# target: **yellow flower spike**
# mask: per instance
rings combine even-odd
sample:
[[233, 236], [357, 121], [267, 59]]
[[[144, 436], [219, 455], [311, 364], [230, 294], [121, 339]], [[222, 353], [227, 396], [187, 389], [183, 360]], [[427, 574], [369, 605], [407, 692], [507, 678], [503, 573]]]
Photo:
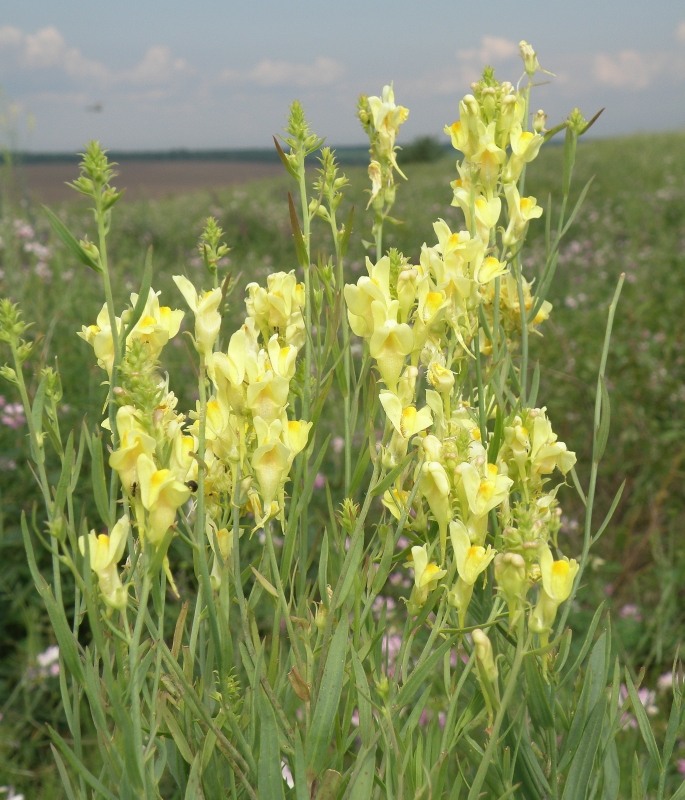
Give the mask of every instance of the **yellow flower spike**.
[[175, 477], [172, 471], [168, 469], [158, 469], [152, 459], [148, 455], [144, 454], [138, 457], [137, 468], [140, 498], [143, 506], [148, 513], [144, 533], [146, 538], [155, 546], [161, 542], [169, 529], [174, 524], [178, 508], [188, 500], [191, 493], [189, 488]]
[[221, 322], [221, 316], [218, 309], [222, 299], [222, 290], [218, 288], [198, 294], [192, 283], [183, 276], [173, 276], [174, 281], [195, 316], [195, 343], [197, 350], [206, 358], [212, 351], [220, 330]]
[[92, 530], [88, 535], [79, 538], [79, 549], [83, 556], [88, 545], [90, 566], [97, 575], [99, 586], [105, 601], [111, 608], [122, 609], [126, 607], [128, 596], [123, 586], [117, 569], [117, 565], [123, 554], [126, 544], [130, 528], [130, 522], [128, 516], [123, 516], [113, 527], [109, 535], [105, 534], [96, 535]]

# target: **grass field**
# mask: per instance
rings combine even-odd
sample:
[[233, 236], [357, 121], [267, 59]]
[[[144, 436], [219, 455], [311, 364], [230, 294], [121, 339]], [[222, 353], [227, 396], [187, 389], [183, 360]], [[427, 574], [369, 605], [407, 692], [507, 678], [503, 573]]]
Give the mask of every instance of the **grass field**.
[[[611, 432], [600, 479], [597, 518], [606, 513], [622, 480], [627, 487], [607, 532], [599, 543], [579, 602], [568, 619], [581, 632], [600, 601], [608, 603], [617, 652], [642, 679], [645, 703], [659, 737], [667, 724], [666, 680], [685, 638], [685, 554], [682, 531], [685, 508], [685, 313], [685, 133], [582, 142], [578, 149], [576, 194], [592, 179], [585, 203], [564, 243], [550, 297], [555, 310], [532, 350], [544, 369], [541, 391], [561, 439], [577, 452], [579, 476], [589, 470], [595, 383], [608, 305], [621, 272], [626, 274], [607, 371], [611, 410]], [[155, 272], [153, 283], [173, 305], [181, 305], [171, 274], [200, 275], [196, 243], [204, 218], [213, 214], [226, 232], [230, 263], [243, 284], [296, 266], [287, 207], [288, 182], [273, 165], [172, 164], [123, 163], [117, 186], [130, 189], [114, 213], [111, 253], [118, 284], [113, 288], [120, 303], [136, 288], [146, 249], [152, 247]], [[44, 724], [61, 725], [55, 676], [45, 653], [54, 642], [25, 565], [17, 518], [37, 499], [32, 478], [25, 464], [25, 433], [11, 385], [0, 386], [0, 608], [0, 783], [11, 783], [29, 798], [50, 797], [58, 777], [50, 759]], [[100, 418], [101, 376], [92, 365], [92, 355], [74, 332], [93, 320], [102, 306], [96, 277], [74, 264], [52, 233], [38, 202], [54, 203], [73, 229], [92, 236], [91, 219], [77, 199], [68, 202], [62, 184], [77, 174], [53, 165], [28, 167], [5, 179], [27, 188], [28, 202], [3, 192], [0, 225], [0, 294], [22, 304], [41, 352], [57, 356], [64, 384], [64, 426], [78, 426], [86, 413], [91, 421]], [[400, 186], [394, 214], [402, 223], [389, 230], [386, 243], [417, 259], [416, 242], [433, 240], [432, 223], [438, 216], [456, 224], [457, 210], [450, 207], [453, 158], [405, 165], [408, 183]], [[560, 178], [561, 148], [549, 147], [529, 172], [526, 189], [545, 207]], [[581, 548], [580, 503], [570, 490], [565, 496], [562, 532], [570, 555]], [[363, 215], [367, 178], [363, 168], [351, 168], [349, 202], [357, 207], [357, 226], [369, 226]], [[536, 275], [544, 259], [544, 222], [531, 226], [527, 274]], [[681, 732], [676, 758], [668, 770], [674, 787], [685, 770], [685, 733]], [[621, 740], [621, 756], [629, 763], [639, 734], [629, 720]], [[351, 279], [363, 268], [364, 251], [359, 246], [347, 258]], [[183, 373], [170, 368], [182, 405], [189, 404]], [[236, 298], [236, 319], [242, 310]]]

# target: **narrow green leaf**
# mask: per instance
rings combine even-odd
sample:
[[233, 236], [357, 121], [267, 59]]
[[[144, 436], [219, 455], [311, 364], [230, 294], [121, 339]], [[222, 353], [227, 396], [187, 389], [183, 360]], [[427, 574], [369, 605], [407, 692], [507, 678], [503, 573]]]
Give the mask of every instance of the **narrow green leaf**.
[[540, 730], [553, 729], [554, 722], [549, 695], [549, 689], [540, 672], [540, 663], [534, 655], [527, 655], [523, 661], [524, 672], [528, 691], [528, 707], [534, 725]]
[[587, 723], [584, 728], [582, 737], [572, 760], [561, 800], [587, 800], [587, 790], [599, 745], [606, 706], [606, 699], [602, 698], [594, 707], [589, 716]]
[[620, 762], [615, 739], [612, 738], [608, 744], [603, 759], [603, 777], [604, 779], [602, 800], [619, 800], [620, 786]]
[[304, 750], [299, 730], [295, 729], [294, 751], [292, 763], [292, 771], [296, 800], [310, 800], [310, 795], [307, 788], [306, 769]]
[[187, 740], [182, 730], [176, 717], [177, 712], [165, 705], [163, 715], [164, 722], [181, 756], [189, 765], [193, 763], [194, 757]]
[[[31, 408], [31, 415], [35, 431], [39, 434], [43, 429], [43, 413], [47, 387], [45, 375], [39, 382], [38, 387], [34, 396]], [[38, 447], [38, 443], [32, 436], [30, 439], [30, 447], [31, 455], [35, 463], [43, 463], [45, 459], [45, 455], [43, 446]]]
[[292, 177], [297, 178], [297, 170], [291, 163], [287, 155], [282, 148], [278, 140], [274, 135], [273, 139], [275, 147], [280, 159], [283, 164], [285, 168]]
[[257, 779], [258, 797], [277, 799], [284, 798], [284, 781], [282, 773], [279, 739], [276, 718], [273, 708], [261, 686], [258, 691], [257, 701], [259, 710], [259, 750]]
[[362, 745], [367, 746], [370, 744], [373, 733], [372, 720], [372, 711], [368, 681], [360, 658], [354, 647], [350, 647], [350, 656], [354, 674], [357, 706], [359, 715], [359, 731], [362, 741]]
[[137, 301], [127, 321], [123, 336], [124, 341], [140, 319], [148, 301], [149, 295], [149, 291], [152, 281], [152, 249], [150, 246], [146, 252], [142, 276]]
[[102, 270], [100, 263], [87, 253], [78, 241], [60, 219], [47, 206], [43, 205], [42, 207], [55, 233], [75, 258], [84, 265], [97, 272], [101, 272]]
[[629, 671], [626, 668], [625, 681], [631, 702], [633, 712], [637, 721], [641, 735], [649, 753], [652, 763], [652, 767], [656, 770], [657, 774], [661, 772], [663, 768], [661, 757], [645, 708], [640, 699]]
[[66, 618], [63, 605], [57, 602], [50, 587], [38, 570], [30, 534], [26, 520], [25, 513], [21, 516], [21, 528], [30, 570], [37, 589], [46, 607], [60, 650], [60, 655], [63, 659], [68, 672], [73, 676], [77, 683], [82, 684], [84, 678], [82, 666], [76, 641]]
[[110, 517], [110, 510], [109, 495], [105, 473], [104, 459], [102, 447], [102, 441], [99, 435], [90, 434], [84, 424], [84, 434], [87, 438], [91, 459], [91, 472], [93, 495], [98, 511], [103, 522], [108, 528], [112, 528], [113, 522]]
[[347, 217], [344, 227], [342, 235], [340, 239], [340, 253], [343, 258], [346, 254], [350, 237], [353, 227], [355, 208], [352, 206]]
[[397, 477], [402, 473], [415, 457], [413, 452], [410, 452], [400, 463], [387, 473], [383, 479], [375, 484], [370, 490], [372, 496], [376, 497], [381, 495], [394, 484]]
[[90, 772], [81, 760], [75, 755], [71, 749], [58, 733], [48, 724], [48, 730], [53, 743], [68, 764], [86, 783], [98, 793], [98, 797], [107, 800], [117, 800], [118, 796], [111, 793], [101, 782], [97, 777]]
[[337, 800], [339, 797], [339, 791], [342, 780], [341, 772], [331, 769], [327, 769], [324, 773], [318, 785], [314, 800]]
[[291, 227], [296, 253], [300, 266], [307, 269], [310, 265], [306, 244], [304, 240], [292, 195], [288, 192], [288, 203]]
[[375, 772], [376, 746], [374, 743], [357, 756], [352, 776], [345, 792], [344, 797], [350, 800], [369, 800], [373, 791]]
[[72, 785], [63, 760], [58, 750], [54, 744], [51, 744], [50, 746], [61, 780], [61, 789], [66, 793], [66, 800], [78, 800]]
[[184, 796], [185, 800], [204, 800], [204, 794], [202, 790], [201, 755], [199, 751], [195, 756], [192, 763], [186, 786], [186, 790]]
[[57, 511], [61, 512], [66, 501], [67, 491], [73, 484], [74, 463], [75, 455], [73, 430], [69, 434], [62, 457], [62, 466], [58, 483], [55, 492], [55, 507]]
[[409, 704], [416, 693], [420, 688], [422, 683], [432, 674], [445, 653], [449, 651], [458, 637], [456, 634], [444, 640], [439, 646], [435, 647], [432, 651], [425, 659], [410, 675], [400, 688], [396, 696], [394, 704], [394, 708], [398, 713], [405, 705]]
[[355, 582], [359, 575], [359, 568], [362, 560], [364, 549], [364, 540], [363, 529], [354, 530], [350, 547], [345, 557], [340, 573], [339, 581], [334, 594], [334, 602], [333, 610], [336, 611], [342, 608]]
[[597, 541], [603, 534], [610, 522], [621, 498], [626, 485], [626, 480], [624, 479], [616, 493], [609, 509], [603, 521], [593, 536], [593, 543]]
[[306, 765], [316, 776], [321, 772], [325, 762], [328, 749], [333, 739], [334, 721], [338, 713], [338, 707], [342, 691], [348, 641], [349, 623], [346, 615], [343, 615], [332, 637], [323, 672], [321, 683], [316, 696], [316, 702], [313, 709], [311, 725], [304, 741]]

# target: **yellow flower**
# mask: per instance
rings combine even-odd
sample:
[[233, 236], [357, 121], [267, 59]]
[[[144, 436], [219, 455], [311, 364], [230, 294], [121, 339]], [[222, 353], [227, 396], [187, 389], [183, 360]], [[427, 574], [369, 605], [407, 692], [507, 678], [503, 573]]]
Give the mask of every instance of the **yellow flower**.
[[579, 570], [579, 566], [575, 559], [563, 558], [555, 561], [548, 545], [544, 545], [541, 549], [539, 563], [542, 585], [539, 592], [538, 601], [530, 616], [530, 629], [539, 634], [543, 643], [546, 643], [559, 607], [561, 603], [568, 599], [572, 591], [575, 578]]
[[408, 439], [417, 433], [429, 427], [432, 423], [432, 417], [430, 409], [426, 406], [418, 410], [412, 404], [403, 408], [399, 397], [391, 391], [383, 390], [379, 394], [379, 398], [387, 416], [395, 429], [403, 438]]
[[446, 571], [442, 569], [433, 561], [428, 561], [427, 545], [413, 546], [411, 550], [414, 573], [414, 587], [408, 605], [409, 613], [416, 614], [425, 603], [431, 591], [435, 589], [440, 579], [446, 575]]
[[79, 538], [79, 550], [85, 556], [87, 546], [91, 569], [97, 574], [99, 586], [106, 603], [113, 608], [122, 609], [126, 606], [128, 597], [126, 590], [123, 586], [117, 569], [117, 565], [123, 554], [130, 528], [129, 517], [123, 516], [113, 527], [110, 534], [101, 534], [97, 535], [92, 530], [88, 535]]
[[150, 456], [143, 454], [138, 457], [137, 464], [140, 497], [143, 507], [148, 511], [147, 522], [144, 527], [144, 535], [154, 545], [158, 545], [163, 539], [170, 527], [174, 524], [178, 508], [187, 501], [191, 493], [189, 488], [175, 477], [172, 471], [168, 469], [158, 469]]
[[122, 484], [129, 493], [137, 477], [137, 460], [142, 453], [151, 456], [155, 452], [156, 444], [155, 438], [146, 433], [138, 418], [138, 414], [133, 406], [126, 405], [119, 408], [116, 415], [116, 426], [119, 437], [119, 447], [111, 453], [109, 460], [110, 467], [118, 472]]
[[477, 517], [485, 516], [508, 497], [513, 481], [507, 476], [499, 473], [497, 466], [493, 464], [487, 464], [480, 470], [468, 461], [457, 465], [456, 472], [461, 478], [461, 485], [470, 513]]
[[199, 295], [191, 282], [183, 276], [173, 276], [173, 279], [195, 316], [195, 342], [197, 350], [206, 357], [211, 353], [221, 326], [221, 316], [218, 309], [222, 299], [222, 292], [220, 287], [204, 292]]
[[372, 357], [376, 359], [379, 371], [388, 389], [394, 392], [399, 377], [403, 369], [406, 356], [412, 352], [414, 345], [414, 337], [411, 327], [405, 323], [397, 323], [397, 314], [399, 305], [397, 300], [393, 300], [387, 306], [375, 300], [371, 305], [371, 309], [373, 320], [373, 330], [369, 342], [369, 350]]
[[454, 551], [457, 569], [460, 578], [467, 584], [472, 586], [476, 581], [478, 577], [488, 566], [496, 555], [496, 551], [489, 545], [485, 548], [479, 545], [472, 545], [466, 526], [461, 520], [452, 520], [449, 526], [450, 537]]
[[569, 559], [565, 557], [555, 561], [549, 547], [545, 545], [541, 551], [539, 561], [543, 589], [549, 598], [560, 604], [569, 598], [576, 575], [579, 569], [579, 565], [575, 559]]
[[258, 440], [258, 445], [251, 458], [251, 465], [258, 482], [263, 505], [265, 509], [270, 508], [271, 504], [276, 501], [284, 484], [287, 479], [291, 463], [291, 451], [281, 440], [282, 424], [280, 419], [274, 420], [270, 423], [260, 417], [254, 417], [254, 425]]

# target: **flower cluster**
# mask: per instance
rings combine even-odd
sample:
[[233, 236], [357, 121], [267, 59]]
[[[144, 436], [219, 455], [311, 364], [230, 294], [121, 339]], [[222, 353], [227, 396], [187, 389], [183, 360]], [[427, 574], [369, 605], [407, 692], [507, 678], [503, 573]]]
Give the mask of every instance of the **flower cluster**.
[[358, 116], [362, 125], [370, 140], [370, 161], [368, 171], [372, 186], [369, 204], [378, 213], [382, 213], [393, 205], [395, 196], [394, 171], [404, 177], [397, 163], [395, 142], [399, 128], [407, 119], [409, 112], [407, 108], [396, 105], [392, 85], [386, 85], [383, 89], [381, 97], [360, 97], [358, 105]]
[[344, 290], [352, 332], [365, 339], [384, 386], [378, 395], [389, 425], [381, 455], [386, 469], [400, 468], [399, 476], [383, 498], [386, 508], [423, 542], [410, 548], [415, 582], [408, 609], [416, 614], [435, 588], [444, 585], [449, 603], [456, 609], [460, 625], [464, 626], [474, 587], [492, 563], [499, 592], [509, 607], [511, 627], [519, 621], [530, 587], [538, 585], [538, 601], [530, 616], [530, 627], [544, 639], [551, 628], [559, 604], [569, 597], [578, 567], [575, 561], [555, 560], [549, 547], [556, 544], [560, 513], [554, 488], [547, 488], [552, 473], [567, 474], [576, 460], [554, 433], [544, 408], [530, 408], [495, 391], [497, 371], [506, 353], [510, 360], [523, 330], [533, 332], [550, 313], [550, 303], [536, 298], [521, 269], [520, 253], [529, 222], [543, 214], [534, 197], [521, 197], [517, 183], [526, 164], [535, 158], [544, 139], [539, 130], [526, 131], [527, 92], [497, 81], [488, 69], [460, 104], [460, 119], [445, 129], [463, 157], [457, 164], [453, 204], [462, 210], [466, 228], [454, 232], [443, 219], [434, 224], [437, 244], [424, 244], [417, 264], [393, 250], [375, 263], [367, 259], [367, 274]]
[[[205, 531], [214, 556], [212, 585], [220, 585], [222, 568], [231, 552], [232, 534], [228, 521], [234, 502], [241, 512], [250, 512], [258, 527], [283, 511], [285, 485], [295, 456], [306, 446], [311, 422], [287, 419], [288, 400], [298, 352], [304, 341], [304, 290], [292, 273], [270, 274], [266, 289], [253, 282], [247, 288], [245, 324], [232, 335], [225, 351], [216, 348], [221, 326], [221, 288], [199, 293], [184, 276], [173, 277], [195, 317], [194, 342], [213, 392], [208, 398], [200, 397], [195, 410], [187, 414], [177, 411], [177, 399], [162, 376], [157, 361], [165, 344], [179, 332], [184, 313], [161, 305], [152, 289], [140, 313], [137, 295], [131, 295], [131, 308], [112, 322], [106, 305], [93, 325], [83, 328], [79, 335], [92, 345], [100, 367], [115, 381], [114, 395], [118, 403], [112, 433], [114, 446], [108, 462], [119, 476], [132, 517], [122, 516], [109, 534], [92, 532], [80, 540], [81, 553], [87, 553], [107, 605], [122, 609], [128, 597], [117, 570], [132, 525], [141, 539], [163, 554], [162, 562], [173, 587], [166, 551], [177, 528], [178, 512], [201, 485], [205, 512]], [[109, 418], [102, 425], [112, 428]]]

